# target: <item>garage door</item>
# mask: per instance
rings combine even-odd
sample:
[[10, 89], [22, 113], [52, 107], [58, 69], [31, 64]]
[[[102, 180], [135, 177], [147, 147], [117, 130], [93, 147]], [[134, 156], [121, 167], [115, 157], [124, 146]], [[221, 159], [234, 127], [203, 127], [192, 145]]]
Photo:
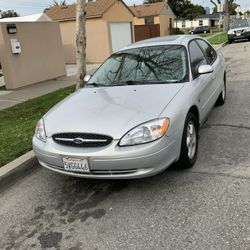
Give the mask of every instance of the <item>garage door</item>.
[[128, 45], [132, 43], [132, 40], [131, 35], [132, 37], [131, 24], [129, 23], [111, 23], [110, 26], [111, 36], [112, 48], [113, 52], [114, 52], [122, 48], [127, 45]]

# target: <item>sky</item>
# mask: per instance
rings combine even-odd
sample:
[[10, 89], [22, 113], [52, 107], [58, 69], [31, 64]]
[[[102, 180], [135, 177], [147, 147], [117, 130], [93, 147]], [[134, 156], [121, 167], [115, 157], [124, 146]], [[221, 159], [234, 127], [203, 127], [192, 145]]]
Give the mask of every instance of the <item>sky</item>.
[[[5, 10], [14, 10], [22, 16], [26, 15], [35, 14], [43, 12], [44, 9], [50, 6], [53, 2], [53, 0], [0, 0], [0, 10], [4, 11]], [[236, 3], [240, 4], [243, 11], [249, 9], [250, 9], [250, 5], [249, 0], [236, 0]], [[195, 4], [199, 4], [203, 6], [204, 7], [209, 6], [207, 7], [212, 7], [209, 0], [190, 0]], [[126, 4], [131, 5], [136, 4], [140, 4], [144, 1], [142, 0], [124, 0]], [[67, 0], [68, 4], [76, 2], [76, 0]]]

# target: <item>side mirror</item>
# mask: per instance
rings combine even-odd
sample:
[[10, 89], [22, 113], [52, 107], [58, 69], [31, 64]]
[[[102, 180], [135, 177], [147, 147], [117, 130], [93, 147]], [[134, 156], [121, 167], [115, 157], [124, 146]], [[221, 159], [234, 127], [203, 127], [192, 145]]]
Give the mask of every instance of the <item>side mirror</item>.
[[92, 75], [86, 75], [83, 80], [85, 81], [83, 82], [88, 82], [90, 80], [91, 76]]
[[200, 67], [199, 65], [198, 72], [200, 74], [208, 74], [213, 72], [214, 71], [211, 65], [201, 65]]

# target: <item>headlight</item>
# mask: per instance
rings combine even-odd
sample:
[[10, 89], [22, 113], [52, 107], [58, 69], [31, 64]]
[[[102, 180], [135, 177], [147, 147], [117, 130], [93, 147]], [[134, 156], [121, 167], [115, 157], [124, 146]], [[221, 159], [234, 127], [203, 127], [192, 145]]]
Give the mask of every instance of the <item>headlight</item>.
[[229, 30], [228, 33], [228, 35], [230, 35], [234, 34], [234, 31], [233, 30]]
[[144, 123], [134, 128], [127, 133], [123, 136], [119, 143], [119, 146], [129, 146], [142, 144], [154, 141], [164, 136], [166, 133], [169, 126], [170, 122], [169, 118], [161, 118]]
[[40, 140], [44, 141], [45, 143], [46, 139], [46, 133], [45, 131], [44, 122], [42, 118], [40, 121], [39, 120], [36, 126], [35, 132], [35, 136]]

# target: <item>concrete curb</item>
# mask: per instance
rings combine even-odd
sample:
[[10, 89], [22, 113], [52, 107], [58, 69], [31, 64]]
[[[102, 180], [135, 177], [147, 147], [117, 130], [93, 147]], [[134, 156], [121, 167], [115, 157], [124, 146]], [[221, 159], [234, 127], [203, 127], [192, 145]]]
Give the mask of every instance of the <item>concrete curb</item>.
[[2, 188], [10, 185], [17, 181], [19, 178], [34, 170], [34, 168], [38, 163], [38, 162], [33, 152], [34, 151], [29, 151], [29, 152], [25, 154], [11, 162], [0, 168], [0, 189]]
[[222, 44], [217, 48], [215, 49], [218, 50], [224, 47], [228, 44], [228, 41]]

